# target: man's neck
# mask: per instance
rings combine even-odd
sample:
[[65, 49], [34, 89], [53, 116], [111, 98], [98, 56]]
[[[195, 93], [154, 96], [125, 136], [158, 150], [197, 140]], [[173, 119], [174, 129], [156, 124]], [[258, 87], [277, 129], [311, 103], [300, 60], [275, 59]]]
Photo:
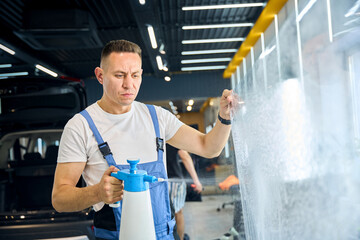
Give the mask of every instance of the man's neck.
[[103, 99], [98, 100], [97, 103], [105, 112], [112, 114], [122, 114], [130, 111], [131, 107], [131, 105], [123, 106], [116, 104], [112, 104], [108, 102], [102, 98]]

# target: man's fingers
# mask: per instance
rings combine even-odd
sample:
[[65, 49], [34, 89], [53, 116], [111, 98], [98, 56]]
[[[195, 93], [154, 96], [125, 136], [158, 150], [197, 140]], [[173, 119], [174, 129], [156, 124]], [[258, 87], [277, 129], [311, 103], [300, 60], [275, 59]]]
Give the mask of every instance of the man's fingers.
[[220, 111], [219, 113], [221, 117], [225, 119], [229, 119], [230, 117], [230, 110], [231, 110], [233, 106], [232, 101], [233, 103], [233, 90], [224, 89], [222, 95], [220, 103]]
[[122, 191], [124, 188], [123, 181], [118, 179], [115, 179], [115, 181], [112, 181], [111, 184], [114, 185], [114, 191]]
[[120, 171], [114, 166], [110, 166], [104, 173], [104, 175], [106, 175], [110, 176], [112, 172], [115, 172]]
[[223, 92], [222, 99], [225, 100], [226, 107], [230, 105], [231, 105], [231, 104], [233, 100], [233, 90], [229, 90], [225, 89]]
[[223, 98], [225, 99], [233, 94], [232, 93], [233, 90], [224, 89], [222, 95]]

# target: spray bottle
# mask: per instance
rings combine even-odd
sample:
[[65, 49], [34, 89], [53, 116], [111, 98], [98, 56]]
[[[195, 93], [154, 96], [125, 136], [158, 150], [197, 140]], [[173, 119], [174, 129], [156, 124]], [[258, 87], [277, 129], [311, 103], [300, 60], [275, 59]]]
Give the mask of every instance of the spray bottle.
[[122, 240], [141, 240], [145, 239], [154, 240], [156, 239], [154, 223], [149, 188], [149, 182], [152, 183], [158, 181], [163, 181], [163, 179], [148, 175], [146, 171], [137, 169], [136, 167], [140, 160], [126, 160], [130, 165], [130, 169], [125, 169], [112, 174], [110, 175], [124, 181], [124, 189], [122, 210], [119, 239]]

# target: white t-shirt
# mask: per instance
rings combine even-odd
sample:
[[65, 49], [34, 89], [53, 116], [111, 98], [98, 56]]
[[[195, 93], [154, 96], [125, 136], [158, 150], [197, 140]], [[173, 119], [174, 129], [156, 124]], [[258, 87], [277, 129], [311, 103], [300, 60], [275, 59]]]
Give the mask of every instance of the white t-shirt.
[[[135, 158], [140, 159], [140, 164], [157, 160], [156, 141], [156, 137], [150, 113], [145, 104], [134, 101], [129, 112], [122, 114], [111, 114], [106, 112], [96, 103], [93, 104], [86, 108], [104, 141], [108, 143], [113, 154], [114, 159], [117, 164], [128, 164], [126, 159]], [[99, 150], [98, 145], [86, 119], [80, 114], [76, 114], [73, 118], [69, 120], [64, 129], [59, 148], [58, 163], [73, 162], [86, 162], [85, 168], [82, 174], [85, 181], [88, 186], [96, 184], [99, 182], [103, 174], [109, 166]], [[167, 110], [157, 106], [155, 106], [159, 124], [160, 136], [166, 141], [173, 137], [183, 123]], [[103, 208], [104, 202], [94, 205], [95, 212]], [[163, 153], [164, 164], [166, 168], [166, 153]]]

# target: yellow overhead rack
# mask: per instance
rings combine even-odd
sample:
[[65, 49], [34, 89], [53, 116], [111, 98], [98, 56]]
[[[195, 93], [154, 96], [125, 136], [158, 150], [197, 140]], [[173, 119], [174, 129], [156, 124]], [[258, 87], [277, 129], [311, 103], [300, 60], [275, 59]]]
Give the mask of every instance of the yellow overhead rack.
[[269, 0], [266, 6], [263, 10], [244, 42], [242, 43], [239, 49], [225, 70], [223, 74], [223, 78], [230, 78], [232, 74], [236, 71], [237, 66], [239, 66], [244, 58], [245, 58], [251, 49], [255, 44], [260, 37], [262, 32], [263, 33], [273, 21], [275, 15], [280, 11], [287, 1], [288, 0]]

